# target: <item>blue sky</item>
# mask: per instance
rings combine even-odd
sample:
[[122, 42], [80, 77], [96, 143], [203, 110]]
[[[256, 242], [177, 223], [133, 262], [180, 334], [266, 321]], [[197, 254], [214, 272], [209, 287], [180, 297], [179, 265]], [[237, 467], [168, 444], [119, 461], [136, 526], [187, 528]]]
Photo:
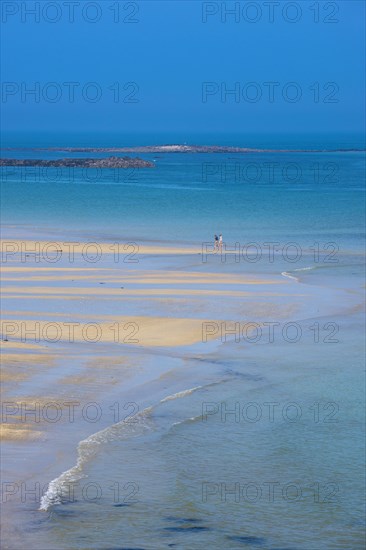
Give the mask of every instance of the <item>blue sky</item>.
[[[235, 2], [165, 1], [128, 2], [104, 0], [100, 2], [75, 2], [73, 23], [69, 9], [62, 0], [58, 2], [59, 10], [54, 7], [55, 2], [38, 2], [42, 9], [38, 23], [35, 16], [24, 11], [24, 2], [2, 2], [2, 130], [61, 131], [175, 132], [294, 132], [299, 133], [324, 132], [359, 132], [363, 130], [365, 117], [364, 106], [364, 33], [365, 5], [364, 1], [313, 2], [302, 0], [298, 2], [270, 2], [274, 11], [270, 15], [268, 2], [236, 2], [240, 11], [231, 15], [224, 12], [234, 8]], [[25, 6], [30, 10], [38, 3], [29, 0]], [[119, 21], [113, 21], [119, 6]], [[36, 90], [36, 95], [25, 93], [32, 88]], [[225, 94], [225, 90], [236, 90], [235, 94]], [[100, 99], [93, 102], [96, 93]]]

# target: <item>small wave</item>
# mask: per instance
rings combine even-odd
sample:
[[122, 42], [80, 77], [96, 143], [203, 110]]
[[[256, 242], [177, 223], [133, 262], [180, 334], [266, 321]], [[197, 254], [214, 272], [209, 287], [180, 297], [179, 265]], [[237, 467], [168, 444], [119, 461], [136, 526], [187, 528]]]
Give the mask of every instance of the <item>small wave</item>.
[[294, 269], [293, 271], [305, 271], [312, 270], [316, 269], [316, 266], [309, 266], [311, 267], [306, 267]]
[[230, 368], [227, 372], [230, 376], [224, 378], [220, 378], [219, 380], [212, 381], [200, 386], [198, 386], [185, 390], [176, 393], [168, 396], [162, 399], [159, 403], [163, 403], [177, 399], [182, 398], [191, 394], [196, 391], [201, 390], [206, 390], [211, 387], [224, 383], [230, 380], [233, 374], [236, 375], [239, 373], [234, 373]]
[[152, 430], [153, 426], [150, 417], [153, 407], [148, 407], [139, 413], [131, 417], [129, 421], [124, 420], [91, 435], [79, 443], [77, 448], [78, 456], [76, 465], [64, 472], [57, 478], [51, 481], [48, 486], [46, 493], [42, 496], [39, 509], [41, 511], [47, 511], [53, 506], [57, 504], [61, 504], [70, 497], [70, 488], [71, 484], [87, 476], [83, 472], [84, 465], [97, 454], [101, 444], [114, 440], [142, 435], [148, 431]]
[[164, 398], [159, 402], [161, 403], [165, 403], [165, 402], [177, 399], [182, 398], [193, 393], [193, 392], [203, 388], [205, 386], [199, 386], [184, 390], [168, 396]]
[[[101, 444], [120, 439], [127, 439], [131, 437], [142, 435], [155, 428], [151, 416], [154, 407], [150, 406], [139, 413], [131, 417], [129, 421], [124, 420], [91, 435], [85, 439], [79, 442], [77, 450], [78, 456], [76, 465], [64, 472], [58, 477], [49, 483], [46, 493], [42, 496], [39, 509], [41, 511], [48, 511], [52, 506], [66, 502], [70, 497], [70, 488], [72, 491], [72, 484], [87, 476], [83, 471], [85, 464], [98, 454]], [[160, 404], [186, 397], [199, 390], [205, 389], [229, 381], [233, 376], [229, 377], [200, 386], [196, 386], [167, 396], [160, 400]], [[195, 422], [201, 419], [201, 415], [183, 420], [175, 423], [170, 427], [174, 427], [189, 422]]]
[[190, 424], [198, 421], [202, 421], [202, 414], [186, 418], [182, 420], [176, 422], [172, 424], [172, 428], [186, 424]]
[[296, 277], [287, 272], [283, 271], [285, 272], [281, 272], [281, 275], [288, 278], [295, 280], [297, 282], [299, 282], [299, 279]]
[[299, 278], [292, 274], [295, 272], [309, 271], [317, 268], [317, 266], [309, 266], [307, 267], [297, 268], [290, 272], [285, 272], [287, 271], [282, 272], [281, 275], [297, 281], [298, 282], [299, 282]]

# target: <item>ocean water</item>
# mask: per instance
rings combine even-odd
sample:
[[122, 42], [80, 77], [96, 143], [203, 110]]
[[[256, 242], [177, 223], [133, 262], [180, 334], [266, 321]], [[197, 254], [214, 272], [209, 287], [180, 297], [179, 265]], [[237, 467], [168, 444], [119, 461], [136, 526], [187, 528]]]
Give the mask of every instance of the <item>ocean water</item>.
[[[32, 464], [33, 479], [41, 479], [45, 487], [41, 498], [11, 505], [17, 528], [8, 525], [3, 547], [14, 550], [26, 542], [27, 549], [108, 549], [213, 548], [281, 550], [360, 549], [365, 545], [364, 498], [364, 317], [362, 306], [364, 300], [365, 156], [363, 151], [331, 152], [313, 153], [186, 154], [138, 155], [156, 161], [153, 169], [134, 171], [40, 171], [4, 168], [2, 172], [2, 218], [4, 238], [34, 235], [49, 241], [80, 240], [197, 246], [197, 253], [211, 245], [214, 233], [222, 233], [227, 251], [236, 250], [236, 254], [208, 257], [152, 258], [147, 268], [216, 273], [241, 273], [282, 278], [290, 288], [286, 304], [297, 303], [296, 311], [286, 310], [280, 322], [293, 321], [301, 328], [301, 339], [280, 337], [252, 342], [243, 339], [156, 351], [138, 357], [139, 375], [123, 389], [115, 388], [114, 399], [139, 403], [139, 410], [131, 419], [80, 429], [55, 427], [54, 441], [63, 441], [63, 458], [52, 464], [47, 448], [41, 465]], [[287, 148], [360, 149], [364, 146], [358, 136], [287, 136], [281, 137], [241, 136], [142, 136], [86, 136], [11, 136], [3, 146], [118, 145], [180, 142]], [[278, 308], [264, 314], [243, 303], [244, 317], [259, 322], [278, 322]], [[3, 156], [40, 156], [36, 151], [3, 151]], [[211, 317], [220, 313], [220, 301], [205, 306]], [[53, 158], [67, 154], [47, 151], [41, 157]], [[305, 299], [291, 298], [291, 291], [304, 294]], [[104, 395], [105, 405], [113, 400], [111, 395]], [[263, 308], [271, 300], [261, 298]]]
[[[293, 238], [303, 246], [310, 247], [321, 238], [323, 243], [334, 242], [341, 248], [362, 250], [363, 236], [363, 178], [365, 171], [365, 154], [357, 152], [219, 154], [147, 154], [139, 156], [155, 161], [156, 169], [109, 170], [3, 167], [1, 174], [2, 184], [2, 223], [35, 224], [48, 232], [83, 231], [84, 235], [117, 239], [127, 235], [141, 241], [178, 242], [186, 243], [211, 241], [214, 233], [222, 232], [229, 247], [237, 242], [242, 245], [262, 239], [268, 242]], [[64, 157], [65, 153], [46, 151], [4, 151], [2, 155], [50, 158]], [[73, 145], [79, 142], [64, 137], [59, 145]], [[133, 144], [133, 140], [126, 139], [121, 145]], [[355, 141], [352, 147], [362, 147], [362, 142]], [[293, 147], [307, 147], [298, 141]], [[272, 147], [282, 147], [281, 143], [272, 143]], [[233, 139], [232, 144], [244, 144]], [[79, 157], [92, 155], [77, 153]], [[329, 148], [338, 145], [331, 142]]]

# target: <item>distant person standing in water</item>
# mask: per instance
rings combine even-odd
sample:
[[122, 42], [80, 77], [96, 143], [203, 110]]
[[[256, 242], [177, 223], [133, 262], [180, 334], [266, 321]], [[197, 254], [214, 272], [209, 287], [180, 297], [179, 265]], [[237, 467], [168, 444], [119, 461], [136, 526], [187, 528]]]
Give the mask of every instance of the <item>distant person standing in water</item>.
[[219, 238], [215, 233], [214, 240], [214, 251], [217, 251], [219, 246]]
[[222, 234], [220, 234], [219, 237], [219, 250], [222, 251], [223, 239]]

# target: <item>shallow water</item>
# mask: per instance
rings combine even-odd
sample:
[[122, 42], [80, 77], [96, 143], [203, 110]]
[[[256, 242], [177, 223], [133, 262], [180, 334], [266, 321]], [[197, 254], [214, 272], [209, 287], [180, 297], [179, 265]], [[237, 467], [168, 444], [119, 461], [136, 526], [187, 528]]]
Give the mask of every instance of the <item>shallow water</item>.
[[[165, 155], [158, 158], [155, 170], [140, 172], [136, 182], [87, 181], [77, 174], [73, 182], [64, 179], [52, 183], [52, 193], [44, 194], [51, 184], [44, 181], [21, 181], [15, 171], [3, 179], [5, 238], [75, 239], [150, 242], [197, 246], [197, 254], [178, 257], [142, 257], [132, 269], [254, 275], [284, 282], [275, 289], [283, 295], [267, 297], [254, 288], [252, 298], [200, 297], [171, 302], [130, 299], [121, 306], [125, 314], [176, 316], [277, 324], [272, 342], [265, 328], [256, 342], [240, 335], [178, 348], [113, 348], [104, 343], [95, 349], [85, 344], [48, 346], [48, 351], [56, 355], [56, 367], [44, 368], [21, 387], [13, 386], [7, 398], [32, 395], [99, 403], [104, 415], [94, 424], [80, 418], [41, 426], [43, 434], [41, 441], [13, 442], [4, 445], [5, 480], [41, 487], [36, 495], [16, 493], [4, 503], [3, 548], [14, 550], [24, 545], [36, 549], [199, 548], [297, 549], [299, 550], [364, 548], [363, 485], [364, 317], [362, 313], [364, 261], [362, 246], [364, 220], [362, 211], [364, 158], [360, 153], [325, 154], [252, 155], [236, 160], [210, 155]], [[117, 304], [101, 300], [62, 303], [59, 310], [72, 316], [108, 314]], [[222, 231], [229, 248], [240, 244], [239, 262], [234, 256], [210, 255], [203, 261], [200, 242], [211, 242], [213, 233]], [[52, 312], [57, 302], [5, 299], [3, 307], [8, 311]], [[300, 181], [291, 182], [282, 175], [285, 167], [292, 173], [296, 162], [302, 169]], [[222, 170], [238, 162], [240, 174], [221, 182]], [[65, 385], [65, 377], [91, 375], [95, 378]], [[273, 181], [265, 180], [266, 163], [275, 163]], [[256, 248], [242, 250], [250, 242], [261, 246], [261, 256], [252, 262]], [[336, 181], [330, 181], [329, 161], [336, 166]], [[219, 171], [207, 180], [207, 163]], [[260, 180], [248, 181], [259, 168], [263, 171]], [[319, 163], [320, 179], [314, 178], [313, 163]], [[117, 363], [123, 356], [134, 372]], [[268, 242], [277, 243], [273, 256], [269, 254]], [[109, 259], [102, 267], [116, 268]]]

